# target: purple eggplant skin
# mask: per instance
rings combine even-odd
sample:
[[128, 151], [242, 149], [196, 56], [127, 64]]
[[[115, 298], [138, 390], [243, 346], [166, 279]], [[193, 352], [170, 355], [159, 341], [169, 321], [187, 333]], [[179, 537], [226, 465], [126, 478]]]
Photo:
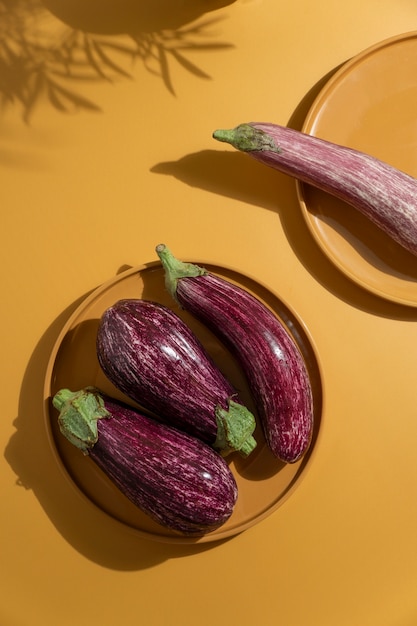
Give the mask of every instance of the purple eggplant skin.
[[253, 435], [256, 425], [255, 417], [240, 401], [236, 391], [211, 359], [202, 344], [188, 326], [173, 310], [159, 303], [138, 299], [124, 299], [117, 302], [103, 313], [97, 333], [97, 356], [102, 370], [115, 387], [146, 410], [162, 417], [168, 424], [181, 429], [209, 444], [224, 455], [236, 450], [246, 457], [257, 446]]
[[242, 124], [231, 130], [216, 130], [213, 134], [215, 139], [228, 143], [264, 164], [333, 195], [353, 206], [375, 224], [396, 242], [413, 254], [417, 256], [417, 179], [368, 154], [315, 137], [287, 127], [269, 123], [252, 123]]
[[226, 461], [210, 447], [198, 439], [146, 416], [134, 409], [105, 395], [96, 389], [86, 388], [75, 392], [65, 389], [58, 391], [53, 398], [53, 404], [59, 412], [59, 423], [62, 434], [95, 462], [127, 498], [159, 524], [183, 535], [198, 537], [215, 530], [224, 524], [232, 515], [238, 495], [236, 481]]
[[183, 263], [175, 258], [163, 243], [155, 248], [165, 270], [166, 286], [179, 305], [200, 320], [218, 336], [236, 357], [246, 375], [263, 428], [265, 438], [273, 454], [286, 463], [295, 463], [305, 454], [311, 443], [314, 421], [313, 398], [311, 383], [304, 359], [297, 345], [287, 330], [270, 309], [246, 290], [191, 263]]

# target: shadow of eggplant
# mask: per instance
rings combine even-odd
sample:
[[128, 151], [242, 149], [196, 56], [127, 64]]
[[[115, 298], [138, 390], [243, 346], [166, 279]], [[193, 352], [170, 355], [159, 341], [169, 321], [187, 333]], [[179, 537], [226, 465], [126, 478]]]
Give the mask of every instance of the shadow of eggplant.
[[212, 28], [219, 18], [202, 17], [210, 12], [232, 3], [234, 0], [156, 0], [150, 3], [130, 0], [76, 1], [70, 3], [62, 0], [0, 0], [0, 104], [2, 109], [11, 105], [20, 105], [25, 123], [29, 121], [37, 104], [45, 99], [57, 110], [63, 113], [78, 111], [101, 111], [100, 106], [73, 88], [74, 84], [83, 84], [132, 78], [132, 66], [139, 61], [151, 72], [159, 76], [173, 95], [175, 91], [171, 76], [171, 65], [173, 61], [198, 78], [209, 79], [209, 75], [187, 57], [188, 53], [231, 48], [230, 44], [220, 42]]

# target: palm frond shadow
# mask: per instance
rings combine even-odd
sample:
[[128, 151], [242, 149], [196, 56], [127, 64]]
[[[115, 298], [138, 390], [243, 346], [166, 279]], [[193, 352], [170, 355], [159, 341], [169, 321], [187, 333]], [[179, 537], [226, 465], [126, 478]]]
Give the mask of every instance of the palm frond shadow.
[[20, 106], [24, 121], [29, 122], [37, 105], [43, 100], [60, 112], [69, 113], [80, 111], [100, 111], [101, 107], [82, 93], [81, 84], [106, 81], [113, 82], [123, 79], [133, 79], [133, 66], [139, 61], [143, 63], [147, 70], [160, 77], [169, 91], [175, 95], [171, 69], [173, 61], [199, 79], [210, 79], [209, 75], [189, 58], [187, 53], [215, 51], [231, 48], [230, 44], [212, 40], [211, 30], [218, 20], [206, 18], [190, 25], [156, 31], [141, 31], [139, 23], [128, 32], [112, 33], [89, 32], [60, 21], [38, 0], [0, 0], [0, 111], [12, 105]]
[[134, 58], [138, 58], [144, 63], [148, 70], [160, 76], [168, 90], [173, 94], [176, 94], [171, 79], [170, 62], [174, 61], [196, 77], [206, 79], [211, 77], [194, 63], [188, 59], [186, 55], [188, 51], [199, 52], [216, 51], [231, 48], [231, 44], [206, 41], [200, 42], [193, 39], [199, 36], [205, 37], [205, 29], [214, 24], [215, 20], [206, 20], [192, 28], [146, 33], [131, 36], [137, 50]]

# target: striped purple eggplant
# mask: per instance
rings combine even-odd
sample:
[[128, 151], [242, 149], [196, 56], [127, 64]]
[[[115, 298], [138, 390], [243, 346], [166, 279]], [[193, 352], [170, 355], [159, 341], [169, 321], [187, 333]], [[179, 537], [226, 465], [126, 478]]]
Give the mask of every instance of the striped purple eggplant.
[[225, 455], [237, 450], [243, 456], [247, 456], [257, 446], [253, 435], [256, 425], [254, 416], [241, 402], [236, 391], [218, 368], [194, 333], [174, 311], [159, 303], [138, 299], [125, 299], [117, 302], [105, 311], [100, 321], [97, 336], [97, 355], [102, 370], [115, 387], [146, 410], [164, 418], [166, 422], [199, 438]]
[[53, 396], [53, 405], [59, 412], [58, 420], [61, 432], [67, 439], [91, 458], [104, 472], [126, 497], [158, 523], [179, 533], [189, 536], [200, 536], [219, 528], [231, 517], [237, 498], [237, 486], [233, 475], [224, 459], [209, 446], [188, 434], [158, 422], [92, 388], [87, 388], [74, 392], [64, 388]]
[[164, 268], [167, 289], [181, 306], [210, 328], [225, 344], [237, 358], [246, 374], [262, 423], [266, 440], [273, 454], [284, 462], [293, 463], [300, 459], [310, 446], [313, 429], [313, 400], [311, 383], [304, 359], [296, 343], [285, 327], [269, 308], [246, 290], [191, 263], [184, 263], [175, 258], [164, 244], [159, 244], [156, 250]]
[[417, 256], [417, 179], [368, 154], [315, 137], [290, 128], [268, 123], [241, 124], [232, 130], [216, 130], [213, 134], [215, 139], [229, 143], [237, 149], [246, 152], [255, 159], [282, 172], [314, 186], [348, 203], [358, 210], [399, 244], [413, 254]]

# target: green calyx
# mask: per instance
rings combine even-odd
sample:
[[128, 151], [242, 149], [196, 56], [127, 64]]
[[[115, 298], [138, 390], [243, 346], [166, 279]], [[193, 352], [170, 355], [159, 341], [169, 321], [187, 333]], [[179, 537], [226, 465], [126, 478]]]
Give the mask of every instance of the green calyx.
[[253, 434], [256, 424], [253, 414], [244, 406], [230, 399], [229, 404], [227, 409], [217, 406], [215, 411], [218, 428], [217, 437], [213, 447], [225, 456], [235, 451], [239, 452], [245, 458], [253, 451], [257, 444]]
[[259, 151], [270, 151], [278, 153], [281, 151], [279, 147], [269, 134], [249, 124], [242, 124], [233, 129], [227, 130], [220, 129], [213, 132], [213, 136], [216, 140], [230, 144], [237, 149], [244, 152]]
[[52, 400], [53, 405], [59, 412], [58, 421], [61, 433], [75, 446], [87, 454], [89, 448], [93, 447], [98, 439], [98, 435], [97, 420], [110, 417], [110, 413], [106, 409], [104, 405], [104, 401], [98, 391], [91, 387], [89, 387], [76, 392], [73, 392], [67, 389], [62, 389], [55, 394]]
[[196, 277], [208, 273], [205, 269], [194, 264], [180, 261], [174, 256], [165, 244], [160, 244], [156, 247], [156, 251], [164, 269], [165, 273], [165, 284], [168, 291], [172, 297], [176, 300], [176, 295], [177, 283], [179, 279], [187, 277]]

